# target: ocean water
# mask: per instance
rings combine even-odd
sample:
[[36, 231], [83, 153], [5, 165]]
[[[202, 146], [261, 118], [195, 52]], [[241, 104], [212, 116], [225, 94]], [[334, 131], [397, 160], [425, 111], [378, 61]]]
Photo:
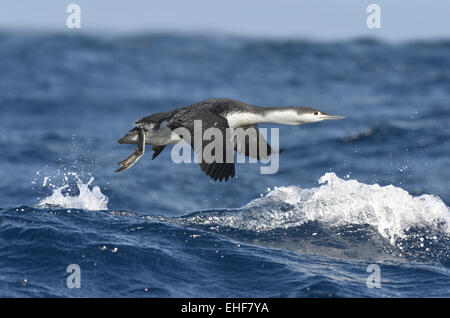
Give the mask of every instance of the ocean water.
[[[395, 44], [366, 39], [331, 42], [296, 40], [249, 39], [219, 35], [148, 34], [120, 36], [2, 32], [0, 42], [0, 297], [389, 297], [450, 297], [450, 146], [450, 41], [427, 41]], [[280, 126], [280, 170], [274, 175], [260, 175], [260, 164], [237, 164], [236, 178], [226, 183], [211, 182], [195, 164], [174, 164], [168, 150], [152, 161], [149, 151], [132, 169], [116, 174], [117, 163], [133, 152], [135, 146], [116, 143], [139, 117], [215, 97], [229, 97], [257, 105], [312, 105], [329, 113], [347, 116], [344, 120], [297, 126]], [[68, 288], [69, 264], [80, 266], [80, 288]], [[371, 284], [373, 275], [380, 278], [379, 285]]]

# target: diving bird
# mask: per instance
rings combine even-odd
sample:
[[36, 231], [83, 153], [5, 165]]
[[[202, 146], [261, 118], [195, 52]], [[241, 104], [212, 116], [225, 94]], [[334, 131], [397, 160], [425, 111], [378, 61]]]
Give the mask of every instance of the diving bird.
[[[153, 160], [169, 145], [185, 141], [189, 143], [197, 157], [200, 153], [199, 147], [204, 147], [209, 141], [201, 140], [200, 145], [190, 138], [186, 138], [178, 132], [177, 128], [183, 128], [193, 136], [195, 132], [195, 122], [201, 121], [202, 132], [211, 127], [219, 129], [223, 133], [222, 148], [231, 143], [234, 150], [247, 156], [255, 157], [255, 153], [250, 153], [248, 145], [252, 142], [257, 145], [256, 159], [267, 158], [273, 151], [263, 136], [257, 129], [256, 125], [266, 123], [288, 125], [296, 125], [345, 118], [341, 116], [333, 116], [315, 108], [298, 106], [278, 107], [255, 106], [237, 100], [220, 98], [207, 100], [167, 112], [157, 113], [140, 119], [134, 124], [135, 128], [131, 129], [126, 135], [119, 140], [119, 144], [138, 144], [137, 148], [133, 154], [119, 163], [120, 167], [117, 172], [128, 169], [143, 156], [146, 144], [153, 146]], [[199, 161], [201, 170], [214, 180], [225, 181], [235, 176], [235, 164], [223, 156], [223, 160], [207, 161]], [[256, 129], [256, 134], [238, 142], [226, 138], [226, 129], [251, 128]], [[265, 147], [265, 155], [260, 155], [261, 147]], [[258, 140], [249, 140], [253, 138]]]

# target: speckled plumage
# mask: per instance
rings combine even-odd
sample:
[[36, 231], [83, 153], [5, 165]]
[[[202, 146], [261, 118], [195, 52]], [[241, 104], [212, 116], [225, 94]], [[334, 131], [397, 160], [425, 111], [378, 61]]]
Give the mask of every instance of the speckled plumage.
[[235, 113], [249, 112], [249, 113], [257, 111], [257, 107], [240, 101], [224, 98], [220, 98], [218, 99], [211, 99], [203, 101], [187, 106], [175, 109], [169, 112], [157, 113], [142, 118], [135, 123], [136, 127], [148, 129], [159, 129], [162, 122], [166, 121], [169, 123], [174, 120], [184, 121], [193, 117], [193, 113], [200, 117], [201, 112], [209, 112], [225, 118], [230, 114]]

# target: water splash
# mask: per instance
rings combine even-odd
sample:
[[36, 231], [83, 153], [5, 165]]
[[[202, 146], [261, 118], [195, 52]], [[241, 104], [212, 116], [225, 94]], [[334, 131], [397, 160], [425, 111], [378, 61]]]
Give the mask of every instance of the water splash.
[[413, 227], [439, 228], [450, 235], [450, 210], [441, 199], [433, 195], [422, 195], [414, 198], [406, 191], [393, 185], [383, 186], [376, 184], [370, 185], [361, 183], [356, 180], [345, 180], [338, 177], [333, 173], [327, 173], [318, 180], [320, 187], [305, 189], [295, 186], [279, 187], [269, 192], [261, 198], [257, 198], [238, 210], [192, 215], [188, 216], [183, 220], [192, 223], [215, 226], [222, 226], [251, 231], [262, 232], [281, 228], [285, 229], [300, 226], [311, 221], [315, 221], [330, 227], [343, 226], [354, 224], [362, 225], [367, 224], [373, 227], [393, 245], [397, 239], [405, 237], [408, 230]]
[[51, 207], [81, 209], [86, 210], [108, 210], [107, 205], [109, 200], [107, 196], [102, 193], [99, 186], [91, 186], [95, 179], [95, 178], [91, 176], [88, 182], [83, 182], [76, 172], [65, 172], [63, 175], [63, 184], [59, 186], [56, 186], [51, 177], [45, 176], [42, 186], [44, 187], [49, 186], [52, 190], [52, 194], [39, 201], [36, 207], [43, 208]]

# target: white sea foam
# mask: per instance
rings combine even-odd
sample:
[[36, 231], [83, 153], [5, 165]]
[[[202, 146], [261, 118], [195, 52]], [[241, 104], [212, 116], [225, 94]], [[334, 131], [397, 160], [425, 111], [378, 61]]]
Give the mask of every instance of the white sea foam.
[[341, 226], [353, 224], [368, 224], [377, 229], [380, 234], [394, 243], [397, 237], [404, 237], [404, 231], [414, 226], [440, 227], [450, 234], [450, 210], [440, 198], [432, 195], [423, 195], [414, 197], [404, 190], [393, 185], [383, 186], [376, 184], [370, 185], [361, 183], [356, 180], [342, 180], [333, 173], [327, 173], [319, 179], [319, 187], [304, 189], [294, 186], [279, 187], [271, 191], [261, 198], [255, 199], [242, 208], [230, 213], [221, 213], [210, 215], [196, 215], [189, 218], [192, 222], [204, 224], [227, 226], [246, 230], [261, 231], [298, 226], [310, 221], [317, 221], [328, 226]]
[[[43, 184], [43, 186], [49, 185], [52, 189], [53, 193], [49, 196], [39, 201], [37, 207], [43, 208], [44, 207], [52, 207], [89, 210], [107, 210], [108, 198], [107, 196], [103, 194], [98, 186], [92, 186], [95, 177], [91, 177], [88, 182], [84, 183], [75, 172], [69, 172], [64, 174], [63, 179], [63, 185], [57, 186], [50, 181], [53, 177], [45, 177]], [[71, 194], [72, 190], [69, 182], [71, 178], [73, 178], [80, 194], [73, 195]]]

